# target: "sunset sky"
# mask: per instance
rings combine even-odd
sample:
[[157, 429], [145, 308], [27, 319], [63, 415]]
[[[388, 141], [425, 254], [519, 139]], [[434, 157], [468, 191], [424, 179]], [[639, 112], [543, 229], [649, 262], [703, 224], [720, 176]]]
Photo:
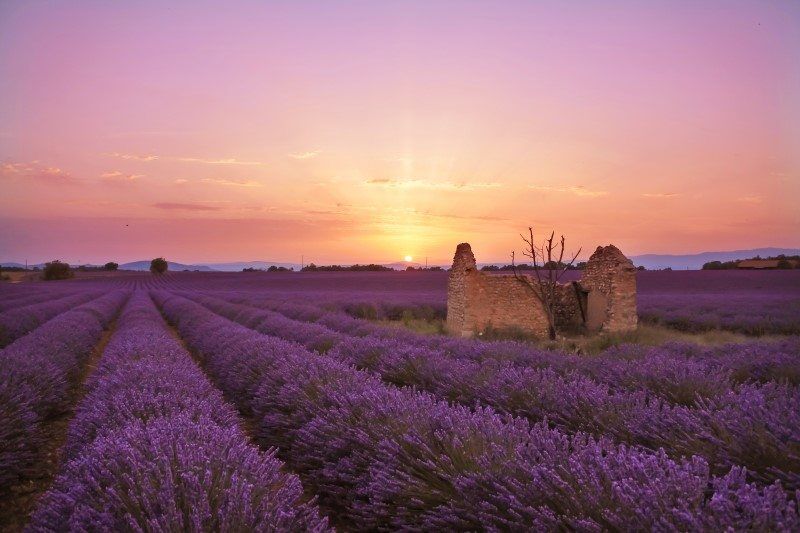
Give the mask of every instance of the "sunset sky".
[[503, 261], [519, 243], [518, 233], [529, 225], [566, 234], [569, 244], [590, 251], [599, 244], [615, 243], [626, 253], [685, 253], [769, 246], [800, 247], [800, 1], [656, 2], [180, 2], [82, 2], [0, 2], [0, 260], [36, 262], [58, 258], [73, 262], [128, 261], [162, 256], [181, 262], [249, 260], [340, 262], [419, 260], [448, 263], [458, 242], [470, 241], [479, 261]]

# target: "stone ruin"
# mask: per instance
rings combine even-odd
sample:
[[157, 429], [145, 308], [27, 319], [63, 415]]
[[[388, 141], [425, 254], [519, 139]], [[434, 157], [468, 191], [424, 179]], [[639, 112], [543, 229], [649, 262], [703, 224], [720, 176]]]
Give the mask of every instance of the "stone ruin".
[[[510, 274], [497, 275], [484, 273], [477, 269], [475, 257], [468, 243], [461, 243], [457, 247], [448, 282], [447, 317], [447, 330], [452, 334], [466, 337], [483, 334], [489, 327], [496, 330], [513, 329], [540, 338], [548, 338], [548, 320], [544, 309], [529, 285]], [[557, 299], [555, 321], [557, 329], [584, 329], [590, 332], [623, 332], [637, 328], [636, 273], [633, 263], [614, 245], [597, 248], [586, 264], [579, 281], [557, 285]], [[535, 280], [535, 274], [520, 273], [520, 276], [532, 276]]]

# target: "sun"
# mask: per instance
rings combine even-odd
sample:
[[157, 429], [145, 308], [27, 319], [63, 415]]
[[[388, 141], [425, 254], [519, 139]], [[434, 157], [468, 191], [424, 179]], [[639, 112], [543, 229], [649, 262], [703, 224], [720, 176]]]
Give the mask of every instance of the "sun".
[[410, 255], [406, 255], [404, 258], [405, 262], [411, 262], [413, 259], [414, 258]]

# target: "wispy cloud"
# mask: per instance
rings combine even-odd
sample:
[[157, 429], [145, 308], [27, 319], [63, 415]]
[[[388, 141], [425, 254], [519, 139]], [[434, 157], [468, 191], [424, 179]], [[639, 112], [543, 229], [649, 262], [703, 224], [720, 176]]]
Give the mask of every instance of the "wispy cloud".
[[735, 199], [739, 202], [750, 203], [755, 204], [759, 204], [763, 202], [763, 197], [759, 196], [745, 196]]
[[422, 215], [431, 217], [453, 219], [464, 220], [472, 220], [493, 222], [494, 221], [505, 221], [509, 220], [508, 218], [489, 215], [466, 215], [450, 213], [443, 213], [427, 212], [421, 212]]
[[174, 182], [176, 184], [184, 184], [189, 182], [189, 180], [187, 179], [181, 178], [177, 178], [179, 179], [175, 179]]
[[43, 165], [38, 161], [34, 161], [29, 163], [11, 162], [5, 162], [0, 165], [0, 175], [10, 178], [17, 178], [32, 179], [50, 183], [73, 184], [79, 182], [70, 173], [58, 167]]
[[115, 138], [137, 136], [169, 136], [192, 135], [198, 132], [190, 130], [140, 130], [138, 131], [123, 131], [108, 135], [109, 138]]
[[166, 159], [171, 159], [176, 161], [215, 165], [233, 165], [256, 166], [261, 166], [266, 164], [259, 161], [244, 161], [233, 158], [212, 159], [185, 157], [174, 157]]
[[221, 178], [204, 178], [199, 181], [207, 183], [211, 183], [225, 186], [240, 187], [260, 187], [263, 185], [258, 182], [250, 180], [236, 180]]
[[194, 203], [182, 203], [165, 202], [153, 204], [153, 207], [164, 210], [174, 210], [197, 211], [219, 211], [222, 207], [204, 204]]
[[30, 164], [24, 163], [4, 162], [0, 168], [0, 169], [4, 175], [19, 174], [28, 171], [32, 168]]
[[126, 160], [146, 161], [148, 162], [158, 160], [160, 156], [149, 154], [131, 154], [115, 152], [104, 154], [110, 157], [114, 157]]
[[642, 196], [648, 198], [673, 198], [681, 196], [679, 193], [661, 193], [655, 192], [657, 193], [642, 193], [641, 197]]
[[286, 154], [291, 158], [300, 160], [304, 160], [314, 158], [320, 154], [320, 150], [315, 150], [313, 151], [297, 152]]
[[420, 179], [405, 180], [385, 178], [376, 178], [365, 181], [367, 185], [381, 186], [385, 187], [405, 189], [412, 189], [416, 188], [429, 189], [459, 191], [464, 191], [484, 189], [490, 189], [502, 187], [500, 183], [484, 182], [469, 182], [435, 181]]
[[609, 195], [608, 191], [592, 190], [581, 185], [573, 186], [548, 186], [530, 185], [529, 188], [540, 191], [549, 192], [567, 193], [582, 197], [600, 197]]
[[111, 152], [103, 155], [128, 160], [151, 162], [156, 160], [215, 165], [230, 165], [253, 166], [262, 166], [266, 164], [259, 161], [245, 161], [234, 158], [217, 158], [219, 159], [208, 158], [168, 156], [150, 154], [131, 154], [127, 153]]
[[104, 179], [109, 181], [124, 182], [134, 182], [145, 176], [142, 174], [126, 174], [117, 170], [101, 173], [100, 177]]

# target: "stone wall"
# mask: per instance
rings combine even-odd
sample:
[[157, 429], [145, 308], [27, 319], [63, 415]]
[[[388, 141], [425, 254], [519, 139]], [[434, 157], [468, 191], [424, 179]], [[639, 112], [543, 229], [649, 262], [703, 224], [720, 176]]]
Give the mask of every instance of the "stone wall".
[[636, 328], [638, 321], [636, 297], [636, 271], [633, 264], [619, 249], [612, 245], [598, 247], [587, 263], [583, 271], [580, 284], [588, 294], [589, 317], [587, 319], [587, 326], [590, 330], [615, 332], [628, 331]]
[[[515, 329], [544, 339], [548, 333], [548, 320], [545, 312], [531, 285], [509, 275], [491, 275], [478, 271], [474, 255], [469, 244], [461, 243], [457, 247], [448, 282], [448, 302], [447, 329], [452, 335], [467, 336], [480, 334], [488, 329]], [[558, 328], [574, 329], [586, 326], [593, 330], [620, 331], [636, 327], [636, 300], [635, 271], [631, 262], [614, 246], [597, 249], [588, 263], [583, 275], [587, 282], [558, 285], [555, 319]]]

